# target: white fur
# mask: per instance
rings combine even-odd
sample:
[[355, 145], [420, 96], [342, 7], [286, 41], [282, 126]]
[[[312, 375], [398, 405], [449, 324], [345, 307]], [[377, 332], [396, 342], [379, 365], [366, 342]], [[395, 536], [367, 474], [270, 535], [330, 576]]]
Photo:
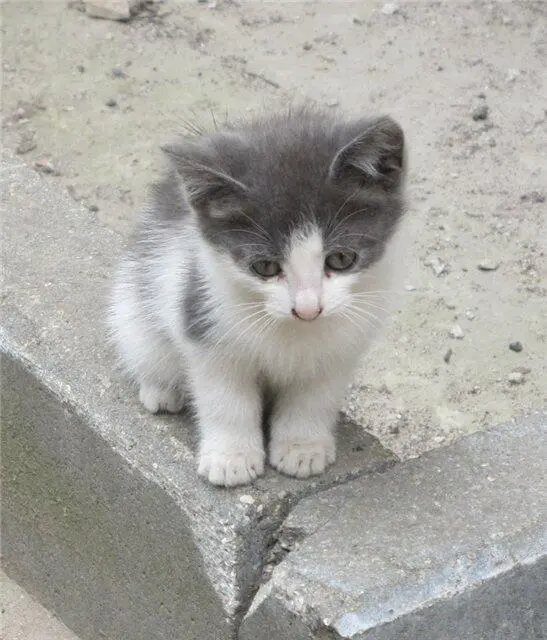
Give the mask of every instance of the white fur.
[[[213, 250], [188, 223], [178, 233], [158, 231], [157, 252], [145, 266], [128, 257], [123, 263], [116, 282], [111, 310], [111, 324], [126, 368], [140, 386], [140, 399], [149, 411], [179, 411], [185, 390], [193, 395], [200, 432], [199, 473], [214, 484], [230, 486], [247, 483], [263, 473], [265, 454], [261, 424], [263, 384], [275, 390], [276, 401], [271, 418], [269, 464], [287, 474], [300, 477], [321, 473], [335, 458], [334, 428], [338, 409], [357, 363], [387, 315], [395, 243], [390, 244], [384, 257], [361, 274], [332, 273], [328, 278], [323, 271], [324, 251], [317, 230], [295, 239], [282, 276], [264, 281], [237, 268], [230, 258]], [[190, 261], [196, 261], [207, 282], [206, 293], [214, 303], [215, 331], [209, 342], [190, 341], [185, 335], [180, 304]], [[293, 307], [311, 319], [321, 307], [322, 313], [312, 322], [293, 317]], [[137, 287], [143, 273], [147, 286], [146, 298]]]

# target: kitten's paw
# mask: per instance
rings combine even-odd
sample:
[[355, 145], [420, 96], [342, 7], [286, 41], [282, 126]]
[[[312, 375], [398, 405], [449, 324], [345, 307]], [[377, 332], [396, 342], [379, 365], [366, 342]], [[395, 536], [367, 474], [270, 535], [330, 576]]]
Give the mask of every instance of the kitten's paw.
[[226, 454], [213, 451], [200, 454], [198, 470], [198, 474], [207, 479], [211, 484], [222, 486], [232, 486], [248, 484], [264, 473], [264, 461], [265, 455], [263, 451], [259, 450], [249, 450]]
[[164, 412], [175, 413], [179, 412], [183, 409], [184, 399], [182, 393], [176, 389], [166, 389], [145, 383], [141, 383], [139, 391], [139, 399], [145, 408], [152, 413]]
[[269, 460], [271, 465], [284, 474], [300, 478], [304, 478], [323, 473], [327, 466], [333, 463], [336, 458], [334, 437], [326, 437], [319, 440], [307, 441], [295, 441], [271, 442]]

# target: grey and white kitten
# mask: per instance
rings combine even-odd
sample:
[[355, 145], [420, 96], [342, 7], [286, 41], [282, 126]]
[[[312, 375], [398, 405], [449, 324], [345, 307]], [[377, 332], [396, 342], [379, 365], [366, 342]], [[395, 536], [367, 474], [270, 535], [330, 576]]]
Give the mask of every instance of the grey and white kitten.
[[178, 412], [190, 393], [200, 429], [199, 474], [215, 485], [244, 485], [264, 473], [266, 453], [262, 423], [268, 404], [268, 463], [283, 473], [301, 478], [320, 473], [335, 460], [334, 429], [340, 404], [355, 368], [387, 311], [384, 295], [391, 287], [395, 245], [391, 240], [403, 212], [404, 142], [402, 129], [389, 117], [344, 122], [332, 114], [305, 107], [178, 141], [166, 148], [172, 169], [152, 190], [150, 203], [139, 220], [133, 240], [122, 261], [113, 291], [110, 320], [126, 368], [139, 386], [139, 399], [150, 412]]

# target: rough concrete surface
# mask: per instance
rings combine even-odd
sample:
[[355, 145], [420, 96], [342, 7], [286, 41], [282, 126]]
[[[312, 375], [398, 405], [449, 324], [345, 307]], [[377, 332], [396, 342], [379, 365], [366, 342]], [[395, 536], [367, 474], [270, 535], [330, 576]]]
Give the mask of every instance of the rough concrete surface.
[[76, 636], [59, 620], [38, 603], [27, 593], [4, 573], [0, 570], [0, 597], [1, 615], [0, 628], [3, 640], [79, 640]]
[[404, 462], [381, 474], [360, 479], [301, 501], [286, 520], [279, 537], [291, 541], [293, 549], [273, 572], [271, 579], [258, 593], [242, 626], [240, 640], [294, 640], [350, 638], [354, 640], [541, 640], [547, 636], [547, 610], [545, 606], [545, 586], [547, 582], [547, 479], [544, 468], [547, 457], [547, 410], [489, 432], [469, 436], [452, 445], [423, 455], [420, 459]]
[[106, 285], [121, 244], [119, 236], [87, 216], [86, 211], [44, 177], [7, 154], [2, 162], [4, 277], [0, 325], [0, 345], [2, 353], [2, 388], [3, 554], [7, 573], [54, 611], [83, 638], [95, 638], [99, 632], [109, 639], [156, 640], [184, 626], [184, 639], [228, 638], [261, 580], [264, 564], [277, 561], [274, 535], [285, 514], [300, 497], [363, 473], [385, 469], [395, 458], [356, 425], [340, 424], [340, 460], [322, 477], [299, 482], [271, 471], [252, 486], [230, 491], [215, 489], [196, 477], [192, 426], [185, 416], [150, 416], [139, 406], [134, 394], [117, 374], [113, 352], [106, 340], [103, 319]]
[[[21, 150], [20, 162], [47, 172], [44, 179], [88, 207], [85, 215], [90, 225], [114, 229], [125, 236], [158, 164], [156, 149], [191, 119], [209, 125], [213, 114], [217, 120], [307, 97], [353, 114], [390, 113], [402, 123], [408, 137], [410, 165], [409, 252], [405, 280], [400, 287], [402, 307], [375, 350], [368, 356], [347, 397], [346, 411], [401, 457], [408, 457], [545, 405], [547, 300], [546, 293], [546, 121], [547, 9], [544, 1], [350, 2], [251, 2], [171, 0], [149, 2], [128, 22], [97, 20], [82, 12], [83, 3], [54, 0], [35, 2], [3, 1], [3, 137], [6, 147]], [[517, 340], [524, 347], [518, 353], [508, 347]]]

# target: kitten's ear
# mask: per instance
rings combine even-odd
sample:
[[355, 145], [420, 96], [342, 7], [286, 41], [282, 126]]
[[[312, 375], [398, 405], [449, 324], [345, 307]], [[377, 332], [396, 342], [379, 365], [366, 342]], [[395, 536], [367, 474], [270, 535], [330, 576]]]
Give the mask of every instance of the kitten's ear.
[[356, 137], [339, 151], [332, 162], [329, 171], [329, 178], [332, 182], [340, 184], [348, 183], [352, 185], [365, 187], [379, 185], [386, 189], [394, 189], [399, 185], [403, 176], [405, 163], [404, 136], [402, 129], [394, 120], [388, 117], [381, 117], [371, 123]]
[[244, 198], [247, 192], [247, 187], [241, 182], [229, 174], [229, 170], [222, 165], [229, 165], [233, 157], [222, 158], [222, 149], [212, 146], [193, 143], [177, 142], [162, 146], [162, 150], [168, 156], [182, 180], [189, 202], [198, 213], [204, 213], [213, 217], [223, 218], [232, 214], [237, 207], [237, 202]]

